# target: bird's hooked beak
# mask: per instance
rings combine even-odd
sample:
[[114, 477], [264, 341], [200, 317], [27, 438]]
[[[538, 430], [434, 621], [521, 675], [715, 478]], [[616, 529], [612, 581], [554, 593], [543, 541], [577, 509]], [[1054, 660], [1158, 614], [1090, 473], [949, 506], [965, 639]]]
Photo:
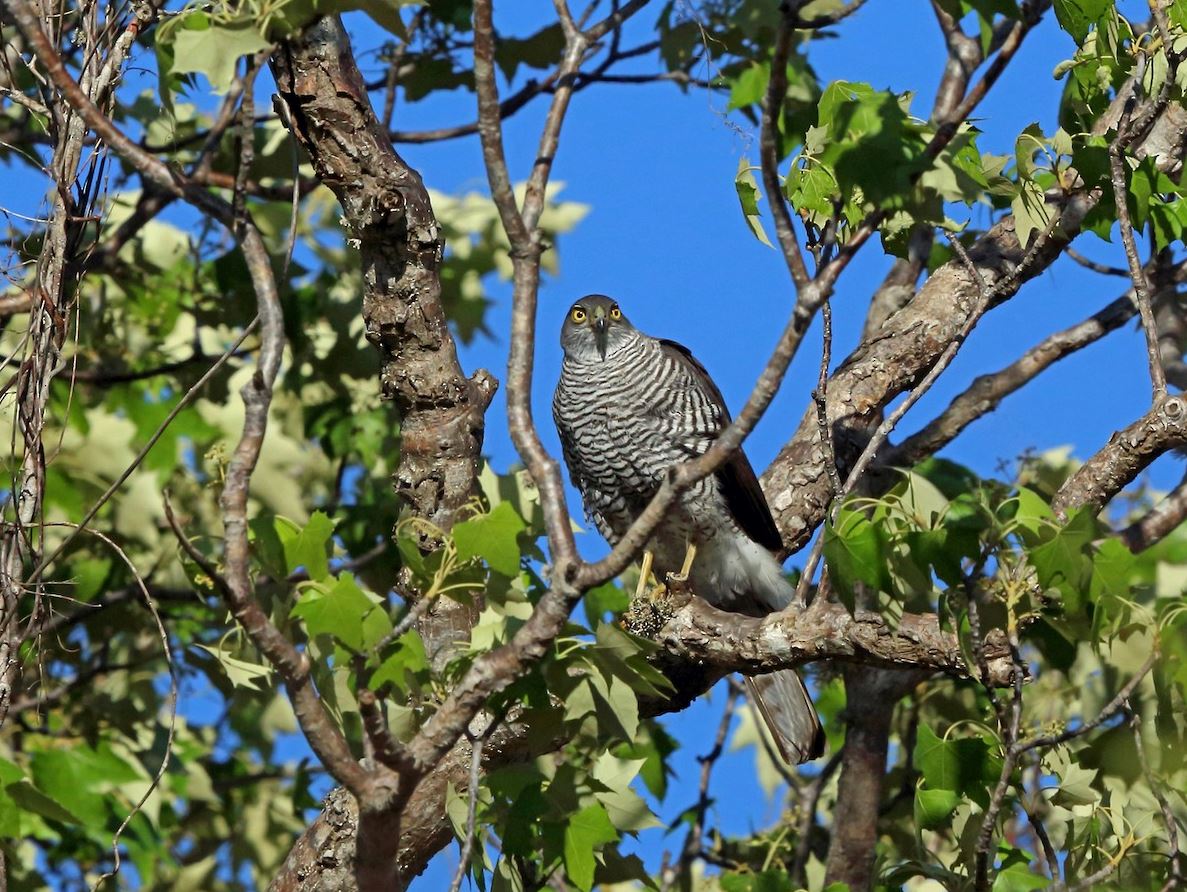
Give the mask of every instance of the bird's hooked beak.
[[593, 326], [595, 345], [602, 360], [605, 359], [608, 347], [608, 321], [607, 314], [604, 308], [599, 307], [594, 310]]

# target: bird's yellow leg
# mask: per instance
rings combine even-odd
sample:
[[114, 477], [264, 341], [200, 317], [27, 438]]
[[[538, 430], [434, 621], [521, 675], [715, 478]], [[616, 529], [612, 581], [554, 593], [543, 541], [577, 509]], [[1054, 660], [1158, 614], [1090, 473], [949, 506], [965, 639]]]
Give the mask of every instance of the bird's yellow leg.
[[640, 573], [636, 589], [635, 598], [642, 598], [646, 592], [649, 578], [652, 572], [653, 558], [653, 553], [649, 550], [645, 550], [642, 556], [640, 569]]
[[671, 577], [675, 580], [683, 582], [687, 580], [696, 557], [697, 551], [695, 544], [689, 543], [687, 547], [686, 555], [679, 574], [675, 574]]

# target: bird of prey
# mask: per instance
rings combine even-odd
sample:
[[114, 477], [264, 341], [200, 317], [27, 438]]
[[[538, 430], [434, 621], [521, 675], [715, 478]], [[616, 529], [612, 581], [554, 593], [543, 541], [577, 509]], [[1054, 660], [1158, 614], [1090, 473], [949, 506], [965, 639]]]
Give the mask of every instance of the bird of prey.
[[[587, 515], [612, 545], [621, 538], [658, 490], [671, 466], [705, 453], [731, 421], [724, 399], [704, 368], [683, 345], [649, 336], [634, 328], [611, 297], [591, 294], [572, 304], [562, 328], [563, 366], [553, 403], [553, 412], [572, 482], [581, 494]], [[795, 592], [774, 555], [783, 544], [754, 472], [743, 451], [737, 450], [718, 471], [684, 491], [654, 534], [644, 555], [644, 579], [649, 556], [658, 578], [685, 571], [693, 591], [721, 609], [761, 616], [787, 607]], [[791, 669], [745, 680], [751, 696], [786, 761], [794, 765], [821, 755], [824, 741], [820, 722], [801, 679]]]

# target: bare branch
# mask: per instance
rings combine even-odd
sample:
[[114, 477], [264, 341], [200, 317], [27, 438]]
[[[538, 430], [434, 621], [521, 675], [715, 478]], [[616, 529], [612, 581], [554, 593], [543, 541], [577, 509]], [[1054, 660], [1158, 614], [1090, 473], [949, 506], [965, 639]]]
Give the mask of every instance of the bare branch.
[[1081, 253], [1072, 246], [1068, 246], [1064, 253], [1076, 263], [1090, 270], [1103, 275], [1130, 278], [1129, 272], [1125, 269], [1104, 264], [1092, 260]]
[[1124, 150], [1128, 140], [1129, 114], [1124, 114], [1116, 136], [1109, 146], [1110, 176], [1122, 240], [1129, 268], [1129, 273], [1134, 285], [1134, 298], [1139, 310], [1146, 342], [1151, 382], [1153, 403], [1158, 404], [1167, 393], [1166, 375], [1161, 362], [1158, 333], [1151, 301], [1151, 291], [1144, 267], [1138, 254], [1128, 207], [1128, 196]]
[[1099, 511], [1143, 470], [1162, 454], [1187, 444], [1187, 404], [1180, 396], [1164, 395], [1147, 413], [1127, 427], [1113, 434], [1108, 443], [1071, 474], [1055, 495], [1051, 505], [1058, 515], [1065, 516], [1072, 508], [1089, 507]]
[[778, 174], [779, 146], [778, 124], [787, 90], [787, 64], [794, 35], [794, 25], [798, 15], [788, 5], [781, 16], [771, 62], [769, 83], [763, 102], [760, 153], [763, 183], [771, 206], [776, 232], [788, 270], [797, 291], [802, 291], [810, 281], [785, 195]]
[[1039, 748], [1047, 748], [1065, 743], [1089, 733], [1104, 724], [1124, 709], [1139, 685], [1152, 668], [1161, 653], [1157, 640], [1147, 658], [1110, 702], [1092, 719], [1058, 733], [1040, 735], [1017, 743], [1015, 747], [1020, 754]]
[[955, 397], [942, 413], [897, 446], [885, 451], [878, 458], [880, 464], [907, 467], [937, 452], [953, 440], [973, 422], [994, 410], [1005, 397], [1017, 391], [1059, 360], [1091, 344], [1121, 327], [1138, 313], [1131, 294], [1127, 293], [1082, 322], [1051, 335], [1005, 368], [976, 378], [967, 390]]
[[1166, 883], [1162, 888], [1164, 892], [1183, 888], [1187, 883], [1187, 854], [1179, 847], [1178, 821], [1163, 790], [1163, 785], [1154, 777], [1145, 748], [1141, 728], [1141, 717], [1127, 702], [1124, 709], [1127, 712], [1136, 750], [1143, 775], [1150, 791], [1157, 801], [1166, 831], [1166, 837], [1170, 863]]
[[728, 694], [711, 748], [704, 756], [698, 756], [700, 771], [697, 800], [692, 809], [693, 818], [674, 869], [664, 875], [660, 889], [666, 892], [678, 878], [690, 876], [693, 863], [702, 853], [706, 817], [711, 804], [710, 787], [713, 770], [724, 751], [725, 744], [741, 691], [740, 685], [731, 683], [728, 687]]
[[[129, 570], [155, 623], [161, 641], [170, 679], [167, 732], [165, 747], [161, 762], [150, 783], [128, 814], [124, 817], [112, 837], [113, 866], [111, 870], [102, 874], [92, 888], [97, 891], [109, 879], [113, 878], [120, 872], [121, 860], [119, 841], [128, 825], [158, 788], [168, 767], [172, 754], [175, 734], [179, 683], [177, 670], [164, 624], [142, 577], [135, 565], [122, 548], [105, 534], [92, 530], [86, 531], [98, 538], [114, 551]], [[76, 532], [82, 532], [83, 526], [71, 524]]]
[[486, 734], [477, 736], [466, 734], [471, 750], [471, 754], [468, 793], [467, 815], [465, 833], [460, 852], [458, 865], [450, 886], [450, 892], [459, 892], [468, 870], [476, 834], [476, 816], [482, 765], [482, 751], [486, 738]]
[[1181, 525], [1187, 518], [1187, 475], [1168, 495], [1141, 517], [1129, 524], [1119, 535], [1131, 552], [1138, 553], [1150, 547], [1163, 539]]

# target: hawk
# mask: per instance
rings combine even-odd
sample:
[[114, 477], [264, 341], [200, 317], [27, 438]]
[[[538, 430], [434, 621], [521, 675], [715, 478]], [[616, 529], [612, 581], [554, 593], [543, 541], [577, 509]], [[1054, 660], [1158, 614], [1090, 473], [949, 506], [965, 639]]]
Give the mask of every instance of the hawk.
[[[620, 539], [657, 492], [671, 466], [705, 453], [731, 421], [720, 390], [689, 350], [673, 341], [651, 337], [634, 328], [611, 297], [591, 294], [572, 304], [562, 328], [563, 366], [553, 402], [553, 412], [572, 482], [581, 494], [587, 515], [612, 545]], [[659, 579], [683, 570], [696, 593], [721, 609], [761, 616], [788, 607], [795, 593], [775, 555], [783, 545], [754, 471], [742, 450], [737, 451], [713, 474], [684, 491], [649, 541], [644, 558], [644, 580], [649, 559]], [[745, 679], [750, 694], [786, 761], [794, 765], [820, 756], [824, 741], [819, 719], [801, 679], [793, 670]]]

